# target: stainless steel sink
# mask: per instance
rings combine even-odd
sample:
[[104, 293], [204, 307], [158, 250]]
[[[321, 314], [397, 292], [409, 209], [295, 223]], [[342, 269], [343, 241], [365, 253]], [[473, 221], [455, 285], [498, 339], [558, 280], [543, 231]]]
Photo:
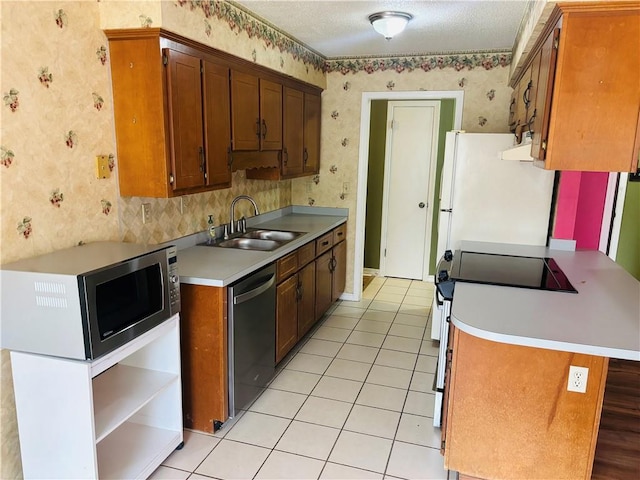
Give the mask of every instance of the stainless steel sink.
[[212, 245], [225, 248], [234, 248], [248, 250], [271, 251], [280, 247], [283, 243], [272, 240], [255, 238], [249, 238], [235, 237]]
[[198, 245], [226, 248], [231, 248], [248, 250], [267, 251], [272, 251], [288, 243], [304, 233], [299, 232], [281, 231], [275, 230], [255, 229], [226, 240], [209, 241]]
[[241, 235], [242, 238], [261, 239], [278, 241], [279, 242], [287, 242], [292, 240], [303, 234], [299, 232], [282, 231], [268, 230], [259, 229], [259, 230], [250, 231]]

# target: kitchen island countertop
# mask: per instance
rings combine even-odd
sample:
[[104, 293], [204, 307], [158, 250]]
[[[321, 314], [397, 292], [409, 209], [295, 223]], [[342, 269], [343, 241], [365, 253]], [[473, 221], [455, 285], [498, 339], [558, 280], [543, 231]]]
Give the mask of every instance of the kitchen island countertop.
[[196, 244], [207, 241], [207, 233], [201, 233], [169, 243], [178, 245], [178, 267], [181, 283], [223, 287], [229, 285], [262, 267], [271, 263], [347, 221], [347, 209], [293, 206], [247, 219], [247, 226], [254, 228], [303, 232], [305, 233], [274, 251], [257, 251], [214, 247]]
[[615, 358], [640, 361], [640, 282], [600, 251], [575, 251], [553, 250], [543, 247], [498, 244], [481, 242], [462, 242], [460, 250], [520, 256], [553, 257], [579, 294], [460, 282], [456, 282], [451, 317], [452, 323], [462, 331], [483, 339], [504, 343]]

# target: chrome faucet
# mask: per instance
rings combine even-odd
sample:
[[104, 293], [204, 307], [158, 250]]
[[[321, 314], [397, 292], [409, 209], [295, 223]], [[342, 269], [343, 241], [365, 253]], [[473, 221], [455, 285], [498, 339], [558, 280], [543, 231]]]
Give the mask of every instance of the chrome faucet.
[[234, 220], [235, 212], [235, 206], [238, 201], [243, 199], [251, 202], [254, 208], [254, 215], [260, 215], [258, 207], [256, 203], [250, 196], [246, 195], [240, 195], [235, 197], [231, 203], [230, 208], [230, 219], [229, 234], [233, 234], [236, 232], [236, 228]]

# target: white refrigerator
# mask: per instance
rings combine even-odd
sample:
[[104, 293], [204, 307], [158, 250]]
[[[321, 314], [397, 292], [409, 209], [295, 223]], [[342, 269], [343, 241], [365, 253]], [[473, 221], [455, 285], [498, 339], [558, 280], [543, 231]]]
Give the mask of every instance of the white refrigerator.
[[[546, 245], [554, 180], [554, 172], [535, 167], [529, 162], [501, 160], [501, 152], [513, 146], [513, 134], [491, 134], [448, 132], [446, 138], [444, 161], [441, 178], [437, 249], [436, 262], [440, 259], [446, 250], [456, 250], [462, 240], [538, 245]], [[436, 340], [440, 339], [442, 313], [434, 298], [431, 337]]]

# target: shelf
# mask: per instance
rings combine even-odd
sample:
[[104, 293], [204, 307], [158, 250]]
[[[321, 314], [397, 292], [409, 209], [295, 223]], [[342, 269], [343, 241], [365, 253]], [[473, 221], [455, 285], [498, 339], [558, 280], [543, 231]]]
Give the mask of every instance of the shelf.
[[125, 422], [97, 446], [99, 478], [129, 479], [140, 478], [147, 478], [168, 455], [182, 442], [182, 431], [173, 431], [129, 422]]
[[100, 442], [105, 437], [179, 378], [178, 375], [118, 364], [93, 380], [94, 409], [96, 442]]

